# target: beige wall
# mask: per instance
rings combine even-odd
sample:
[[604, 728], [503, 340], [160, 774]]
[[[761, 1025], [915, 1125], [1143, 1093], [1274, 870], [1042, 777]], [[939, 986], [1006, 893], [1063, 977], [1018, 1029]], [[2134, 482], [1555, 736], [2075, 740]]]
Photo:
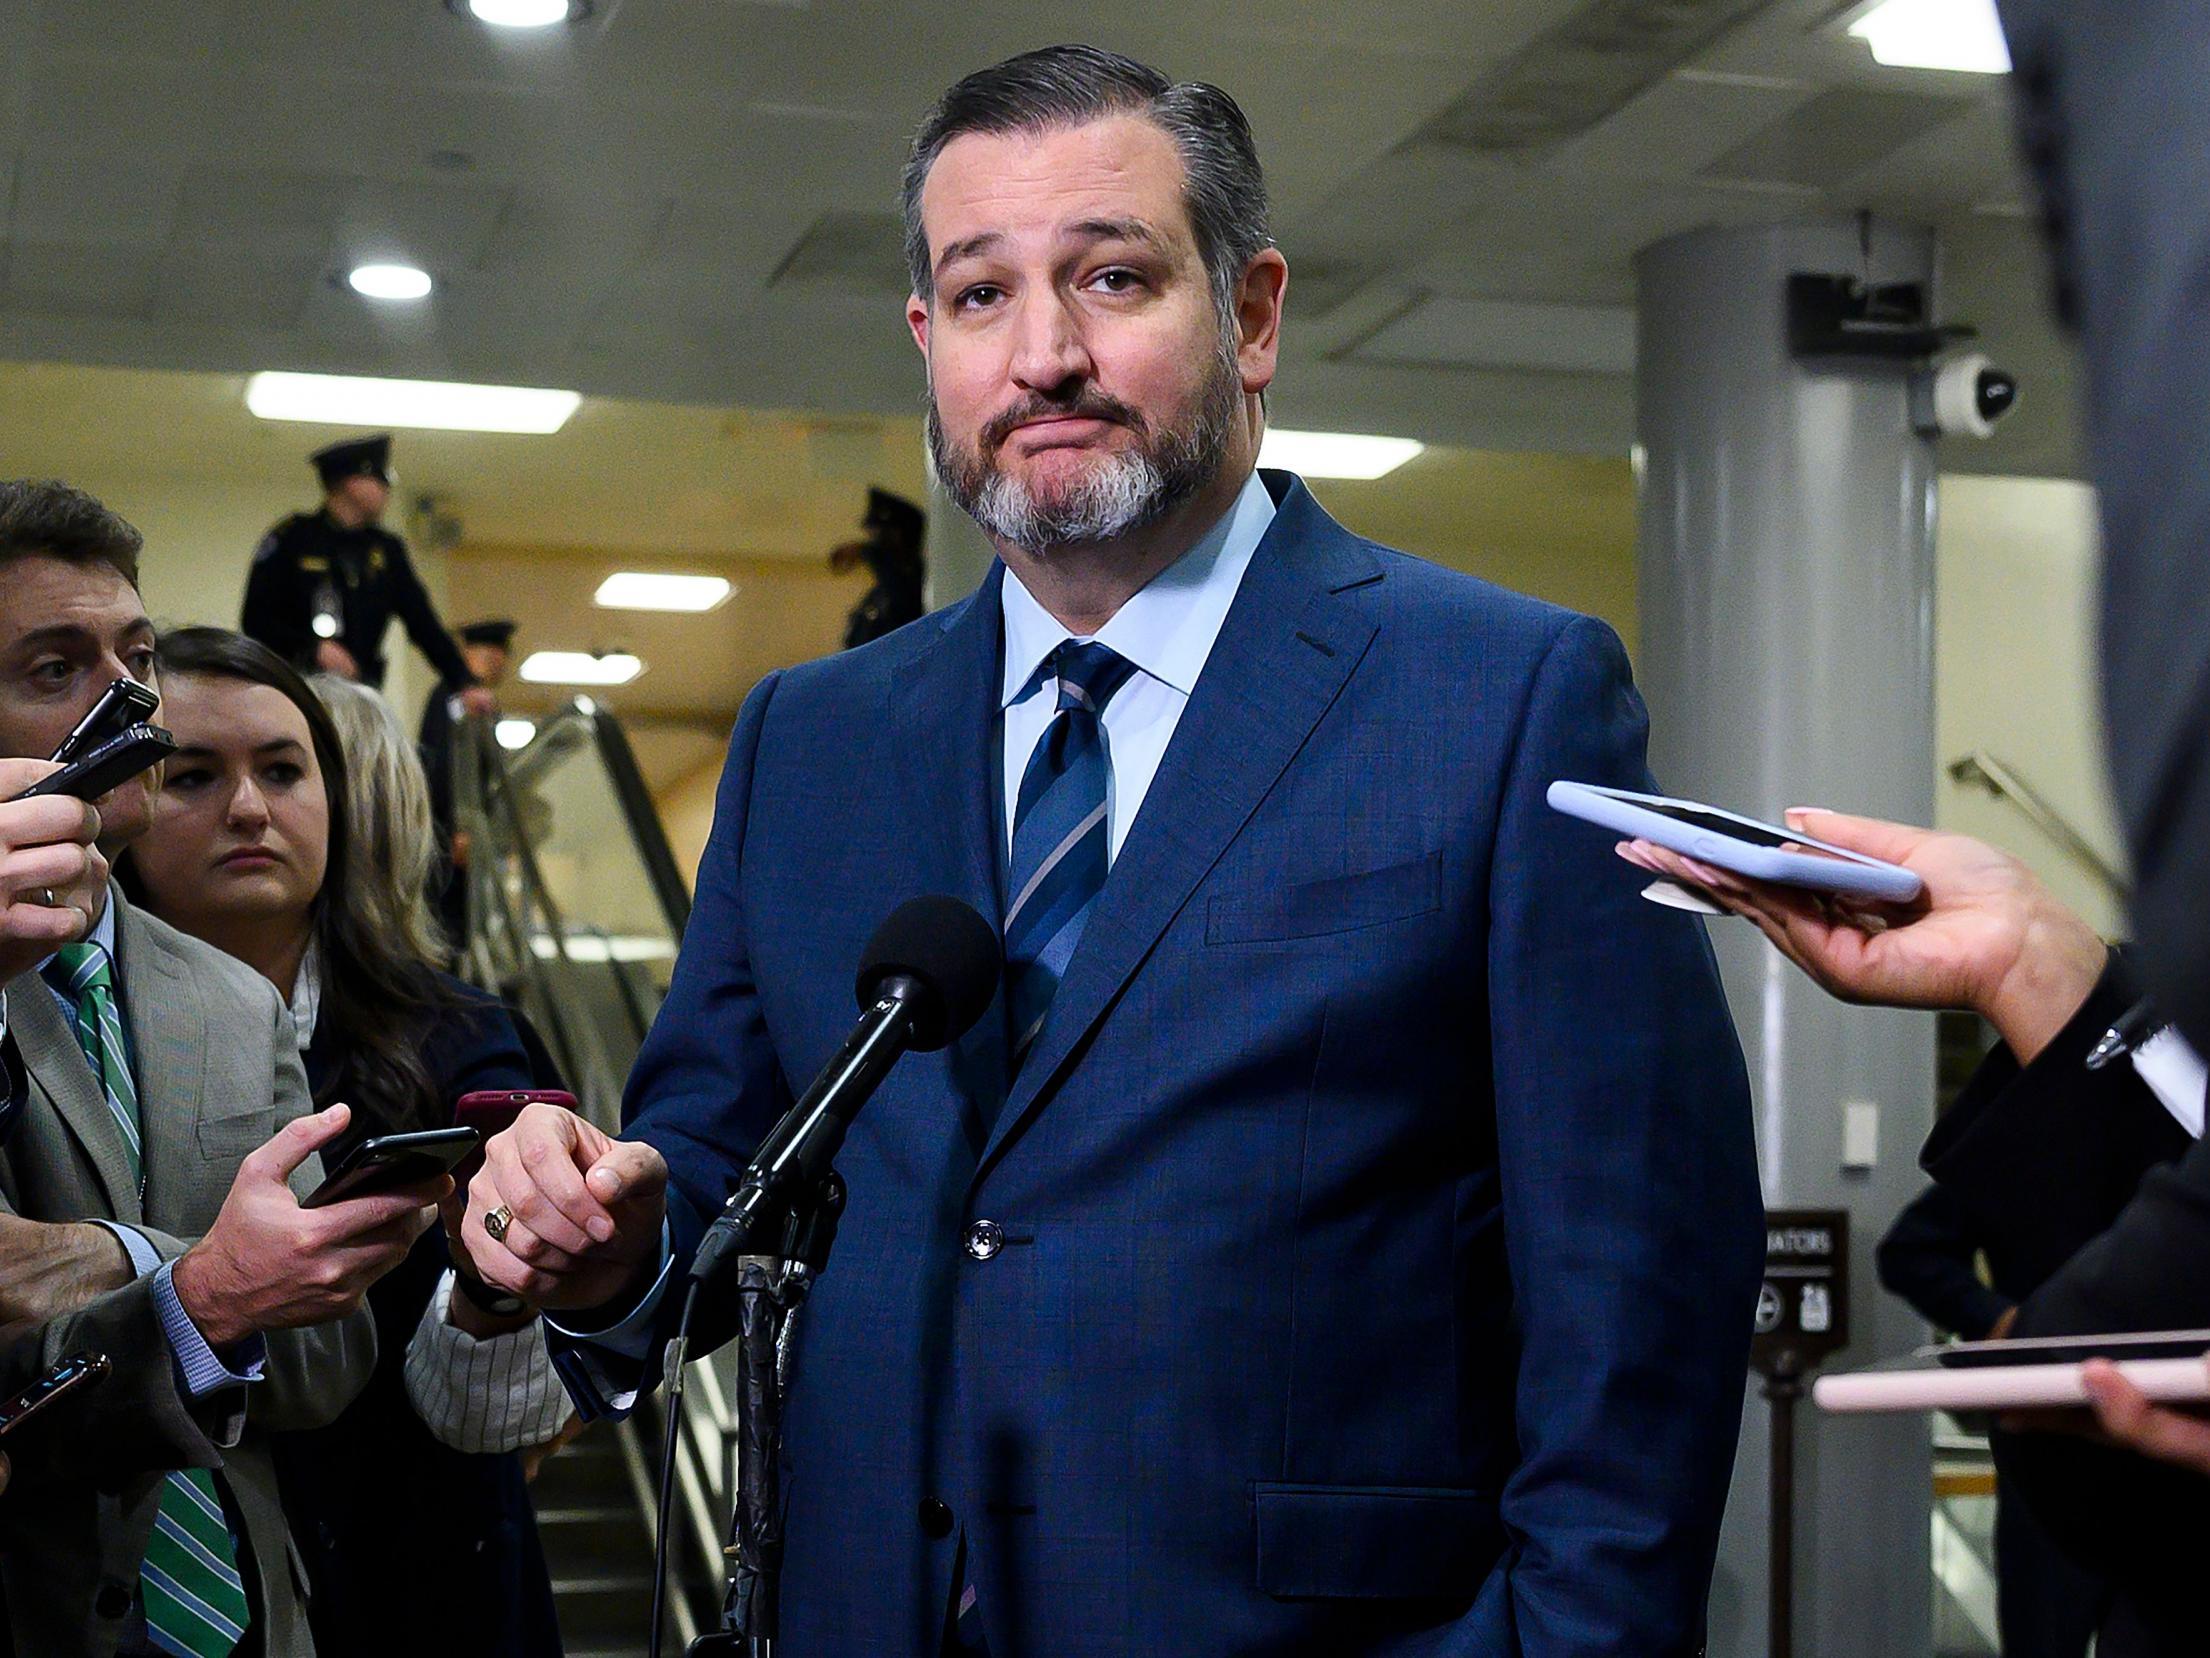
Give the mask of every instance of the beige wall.
[[2071, 481], [1943, 476], [1937, 533], [1937, 757], [1944, 769], [1936, 787], [1938, 824], [1989, 840], [2025, 858], [2062, 899], [2108, 932], [2119, 930], [2119, 907], [2110, 894], [2081, 864], [2008, 804], [1947, 777], [1948, 762], [1979, 749], [2006, 762], [2113, 863], [2119, 862], [2119, 841], [2105, 785], [2094, 676], [2096, 530], [2092, 489]]

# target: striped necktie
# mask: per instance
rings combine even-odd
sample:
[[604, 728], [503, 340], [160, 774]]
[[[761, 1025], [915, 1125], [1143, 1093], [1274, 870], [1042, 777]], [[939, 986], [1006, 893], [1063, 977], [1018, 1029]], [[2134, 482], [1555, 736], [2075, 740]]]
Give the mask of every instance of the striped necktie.
[[[165, 1473], [153, 1531], [142, 1567], [140, 1585], [149, 1641], [158, 1651], [190, 1658], [229, 1658], [251, 1617], [238, 1568], [236, 1549], [212, 1475], [203, 1468]], [[105, 950], [93, 942], [66, 946], [58, 953], [56, 979], [75, 1011], [75, 1032], [124, 1141], [131, 1177], [144, 1189], [141, 1119], [116, 1002], [112, 965]]]
[[1111, 763], [1101, 717], [1107, 702], [1134, 672], [1134, 665], [1102, 644], [1067, 641], [1051, 658], [1057, 681], [1057, 711], [1028, 762], [1018, 794], [1014, 818], [1004, 938], [1013, 1063], [1016, 1070], [1041, 1029], [1054, 994], [1107, 875], [1109, 839], [1107, 808]]

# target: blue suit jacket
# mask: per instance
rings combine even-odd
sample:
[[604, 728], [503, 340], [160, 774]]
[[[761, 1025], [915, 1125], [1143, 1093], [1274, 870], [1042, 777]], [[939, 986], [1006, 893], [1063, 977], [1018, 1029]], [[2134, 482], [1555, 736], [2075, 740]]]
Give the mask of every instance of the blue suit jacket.
[[[1645, 717], [1616, 637], [1601, 625], [1364, 542], [1334, 525], [1295, 478], [1267, 475], [1279, 506], [1027, 1061], [1009, 1083], [1002, 1006], [947, 1052], [905, 1058], [856, 1123], [838, 1163], [852, 1194], [835, 1256], [802, 1321], [788, 1430], [791, 1490], [784, 1632], [794, 1652], [934, 1657], [957, 1544], [921, 1523], [929, 1498], [955, 1514], [996, 1658], [1214, 1654], [1669, 1654], [1695, 1651], [1733, 1451], [1763, 1238], [1745, 1076], [1699, 922], [1643, 902], [1603, 832], [1548, 811], [1542, 792], [1558, 776], [1643, 788]], [[669, 1158], [677, 1255], [689, 1254], [751, 1146], [851, 1027], [854, 963], [874, 925], [902, 899], [942, 891], [999, 914], [998, 570], [975, 597], [862, 649], [769, 678], [739, 717], [674, 987], [631, 1079], [627, 1116]], [[1006, 1247], [982, 1261], [961, 1247], [965, 1226], [999, 1222]]]

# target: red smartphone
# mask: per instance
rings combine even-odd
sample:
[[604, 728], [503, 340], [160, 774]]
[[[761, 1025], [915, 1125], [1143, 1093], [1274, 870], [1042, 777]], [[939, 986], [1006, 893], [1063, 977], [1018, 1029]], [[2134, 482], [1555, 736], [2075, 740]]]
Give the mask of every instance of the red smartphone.
[[456, 1182], [462, 1189], [483, 1163], [482, 1144], [487, 1144], [493, 1136], [511, 1126], [527, 1105], [544, 1102], [573, 1111], [579, 1110], [575, 1096], [567, 1091], [547, 1089], [500, 1090], [477, 1090], [461, 1096], [454, 1108], [454, 1126], [476, 1128], [482, 1140], [478, 1148], [453, 1171]]

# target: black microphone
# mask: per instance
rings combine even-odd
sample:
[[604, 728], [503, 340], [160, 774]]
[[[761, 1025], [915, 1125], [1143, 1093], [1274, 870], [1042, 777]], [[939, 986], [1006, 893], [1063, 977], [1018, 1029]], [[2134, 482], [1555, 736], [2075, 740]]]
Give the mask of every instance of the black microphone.
[[939, 1050], [971, 1028], [993, 1001], [1002, 966], [1000, 935], [970, 906], [954, 897], [928, 896], [907, 900], [879, 926], [862, 955], [855, 986], [863, 1013], [849, 1036], [802, 1097], [764, 1137], [695, 1255], [688, 1275], [695, 1284], [706, 1284], [744, 1249], [753, 1226], [779, 1199], [823, 1180], [855, 1116], [903, 1052]]

